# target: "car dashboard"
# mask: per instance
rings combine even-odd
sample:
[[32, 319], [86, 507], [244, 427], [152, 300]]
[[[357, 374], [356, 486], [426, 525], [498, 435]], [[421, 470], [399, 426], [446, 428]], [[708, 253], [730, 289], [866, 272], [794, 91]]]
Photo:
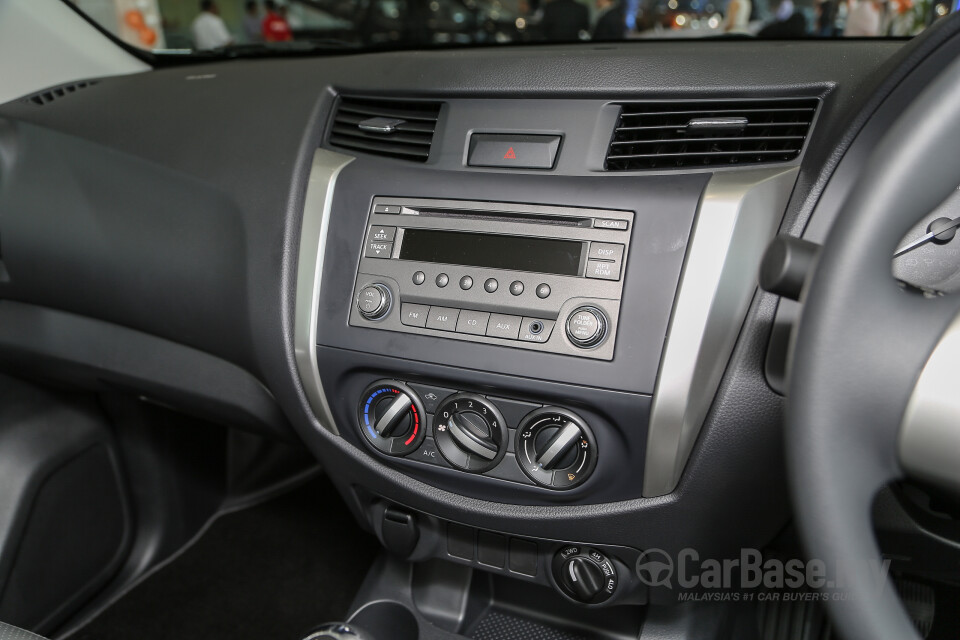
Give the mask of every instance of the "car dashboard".
[[[46, 91], [0, 107], [0, 350], [17, 368], [92, 388], [121, 388], [167, 406], [308, 445], [357, 519], [395, 553], [416, 560], [440, 558], [550, 587], [575, 603], [598, 606], [653, 600], [632, 570], [642, 550], [692, 547], [717, 558], [767, 542], [789, 518], [780, 426], [784, 401], [767, 348], [781, 338], [789, 308], [756, 288], [756, 272], [766, 244], [778, 231], [804, 229], [815, 201], [843, 185], [831, 178], [863, 124], [851, 115], [878, 109], [870, 100], [925, 45], [898, 41], [787, 42], [730, 40], [458, 49], [183, 64]], [[608, 579], [598, 593], [579, 593], [555, 568], [579, 553], [596, 553]]]

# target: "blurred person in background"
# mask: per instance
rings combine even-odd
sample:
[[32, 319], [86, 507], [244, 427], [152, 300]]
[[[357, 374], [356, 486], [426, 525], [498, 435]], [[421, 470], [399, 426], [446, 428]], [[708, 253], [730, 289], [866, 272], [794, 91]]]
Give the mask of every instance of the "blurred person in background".
[[277, 3], [273, 0], [265, 0], [264, 5], [266, 13], [261, 25], [261, 29], [262, 37], [265, 42], [284, 42], [293, 40], [292, 31], [289, 24], [280, 12]]
[[541, 26], [544, 37], [549, 41], [574, 41], [580, 39], [582, 34], [590, 33], [589, 8], [576, 0], [549, 0], [544, 7]]
[[601, 41], [621, 40], [625, 38], [626, 25], [626, 8], [623, 0], [597, 0], [596, 5], [598, 12], [598, 18], [591, 39]]
[[816, 5], [816, 35], [820, 37], [834, 37], [836, 34], [835, 24], [836, 16], [836, 5], [835, 0], [823, 0]]
[[878, 0], [855, 0], [851, 3], [848, 13], [844, 33], [844, 37], [875, 37], [880, 35], [883, 15], [883, 4]]
[[260, 42], [262, 39], [262, 30], [261, 26], [262, 20], [257, 2], [254, 0], [249, 0], [245, 5], [245, 11], [242, 22], [242, 28], [246, 41], [252, 43]]
[[208, 50], [223, 47], [232, 43], [233, 39], [219, 13], [218, 7], [213, 0], [201, 0], [200, 5], [200, 12], [193, 22], [191, 27], [195, 48], [199, 50]]
[[723, 31], [729, 33], [748, 33], [750, 17], [753, 8], [751, 0], [731, 0], [728, 4], [722, 27]]

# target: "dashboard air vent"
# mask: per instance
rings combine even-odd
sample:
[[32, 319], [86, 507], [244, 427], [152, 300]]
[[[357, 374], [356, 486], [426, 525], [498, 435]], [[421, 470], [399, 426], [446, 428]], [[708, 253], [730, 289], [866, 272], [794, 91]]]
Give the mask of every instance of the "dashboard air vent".
[[329, 143], [347, 149], [408, 160], [424, 162], [428, 159], [441, 106], [440, 102], [431, 102], [394, 99], [388, 100], [367, 98], [341, 97], [334, 117]]
[[54, 87], [34, 94], [23, 99], [24, 101], [37, 106], [43, 106], [50, 103], [59, 98], [64, 97], [79, 90], [93, 86], [98, 83], [95, 81], [79, 81]]
[[605, 161], [605, 169], [609, 171], [626, 171], [656, 169], [689, 168], [783, 162], [795, 159], [802, 149], [819, 103], [817, 98], [795, 99], [690, 101], [623, 103]]

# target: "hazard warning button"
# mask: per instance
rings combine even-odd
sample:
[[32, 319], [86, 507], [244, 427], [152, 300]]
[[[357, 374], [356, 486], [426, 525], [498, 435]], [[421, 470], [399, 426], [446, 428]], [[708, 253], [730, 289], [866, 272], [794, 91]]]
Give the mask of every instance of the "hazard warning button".
[[489, 134], [475, 134], [471, 136], [467, 165], [474, 166], [530, 169], [550, 169], [554, 167], [561, 141], [561, 136], [545, 135]]

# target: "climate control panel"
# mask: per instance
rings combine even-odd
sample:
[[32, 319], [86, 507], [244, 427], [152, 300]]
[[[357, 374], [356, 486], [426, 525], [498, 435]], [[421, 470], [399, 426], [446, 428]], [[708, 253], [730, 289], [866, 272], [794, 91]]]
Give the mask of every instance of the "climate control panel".
[[394, 380], [380, 380], [366, 387], [358, 403], [357, 416], [359, 431], [370, 446], [385, 455], [509, 481], [557, 490], [570, 490], [588, 481], [597, 464], [598, 448], [591, 428], [577, 413], [567, 409]]

